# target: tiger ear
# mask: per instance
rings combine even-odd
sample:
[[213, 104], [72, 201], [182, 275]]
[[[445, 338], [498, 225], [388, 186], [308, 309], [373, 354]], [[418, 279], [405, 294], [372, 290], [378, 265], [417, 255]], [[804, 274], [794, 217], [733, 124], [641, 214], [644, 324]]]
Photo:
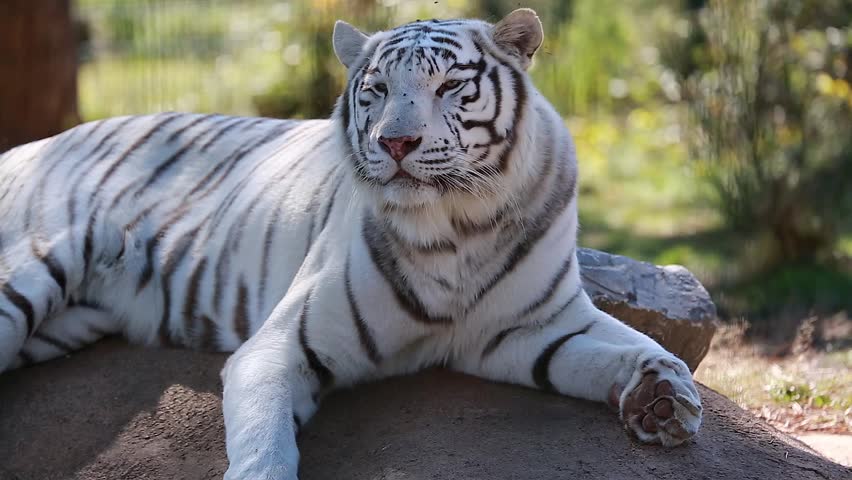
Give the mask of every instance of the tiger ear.
[[351, 25], [343, 21], [339, 20], [335, 22], [333, 32], [333, 45], [334, 51], [338, 59], [348, 69], [360, 54], [364, 45], [369, 37]]
[[493, 39], [500, 48], [519, 59], [522, 68], [526, 70], [530, 65], [532, 57], [543, 41], [543, 27], [535, 11], [527, 8], [520, 8], [510, 13], [494, 26], [492, 31]]

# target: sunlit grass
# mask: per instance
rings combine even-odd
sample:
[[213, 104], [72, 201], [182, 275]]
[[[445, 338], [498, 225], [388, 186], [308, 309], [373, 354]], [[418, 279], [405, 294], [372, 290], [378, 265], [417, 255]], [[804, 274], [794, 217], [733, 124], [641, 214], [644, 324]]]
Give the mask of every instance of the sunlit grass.
[[728, 327], [717, 334], [710, 351], [696, 372], [696, 379], [731, 399], [742, 407], [751, 411], [779, 427], [790, 431], [811, 430], [820, 430], [849, 433], [852, 428], [852, 348], [829, 353], [811, 352], [781, 357], [772, 356], [757, 346], [743, 342], [741, 329]]
[[281, 67], [272, 70], [264, 69], [264, 75], [258, 75], [251, 66], [236, 63], [230, 58], [222, 58], [216, 61], [192, 59], [161, 59], [156, 61], [125, 59], [102, 59], [82, 66], [79, 75], [80, 93], [79, 98], [81, 114], [87, 120], [127, 114], [135, 114], [168, 110], [195, 112], [224, 112], [241, 115], [253, 115], [257, 113], [253, 100], [255, 96], [261, 94], [273, 80], [275, 70], [282, 71]]

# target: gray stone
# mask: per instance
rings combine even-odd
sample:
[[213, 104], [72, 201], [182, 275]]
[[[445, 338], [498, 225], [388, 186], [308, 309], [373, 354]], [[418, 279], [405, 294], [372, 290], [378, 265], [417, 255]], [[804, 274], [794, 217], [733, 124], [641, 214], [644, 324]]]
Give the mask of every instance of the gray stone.
[[707, 353], [716, 328], [716, 309], [707, 291], [689, 271], [681, 266], [659, 266], [595, 250], [582, 248], [577, 251], [585, 289], [599, 308], [653, 338], [668, 350], [678, 356], [694, 371]]

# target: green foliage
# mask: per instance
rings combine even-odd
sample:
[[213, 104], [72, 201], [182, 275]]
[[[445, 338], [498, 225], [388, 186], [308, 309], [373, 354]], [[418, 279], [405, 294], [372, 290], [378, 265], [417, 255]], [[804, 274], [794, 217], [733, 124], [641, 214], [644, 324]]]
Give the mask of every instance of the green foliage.
[[691, 140], [693, 154], [717, 195], [719, 210], [729, 225], [743, 232], [769, 232], [774, 240], [765, 254], [767, 264], [793, 260], [817, 260], [832, 256], [841, 220], [852, 211], [852, 198], [848, 186], [852, 178], [852, 136], [848, 135], [852, 119], [852, 65], [848, 65], [852, 48], [852, 28], [847, 19], [821, 7], [818, 0], [769, 0], [757, 2], [713, 1], [692, 15], [692, 32], [679, 52], [669, 52], [666, 59], [679, 71], [693, 122]]
[[801, 405], [806, 405], [817, 408], [831, 407], [840, 408], [847, 408], [850, 403], [850, 399], [841, 397], [843, 395], [836, 395], [835, 386], [831, 382], [811, 383], [799, 383], [789, 380], [778, 380], [768, 386], [768, 392], [771, 399], [778, 404], [786, 404], [797, 403]]

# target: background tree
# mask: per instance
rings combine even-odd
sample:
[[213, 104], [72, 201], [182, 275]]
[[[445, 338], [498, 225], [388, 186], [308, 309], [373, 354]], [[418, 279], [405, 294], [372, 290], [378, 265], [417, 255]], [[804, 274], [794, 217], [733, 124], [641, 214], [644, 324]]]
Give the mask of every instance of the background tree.
[[77, 66], [74, 24], [72, 20], [70, 0], [2, 0], [0, 4], [0, 107], [0, 152], [18, 144], [53, 135], [62, 131], [80, 121], [77, 110]]

